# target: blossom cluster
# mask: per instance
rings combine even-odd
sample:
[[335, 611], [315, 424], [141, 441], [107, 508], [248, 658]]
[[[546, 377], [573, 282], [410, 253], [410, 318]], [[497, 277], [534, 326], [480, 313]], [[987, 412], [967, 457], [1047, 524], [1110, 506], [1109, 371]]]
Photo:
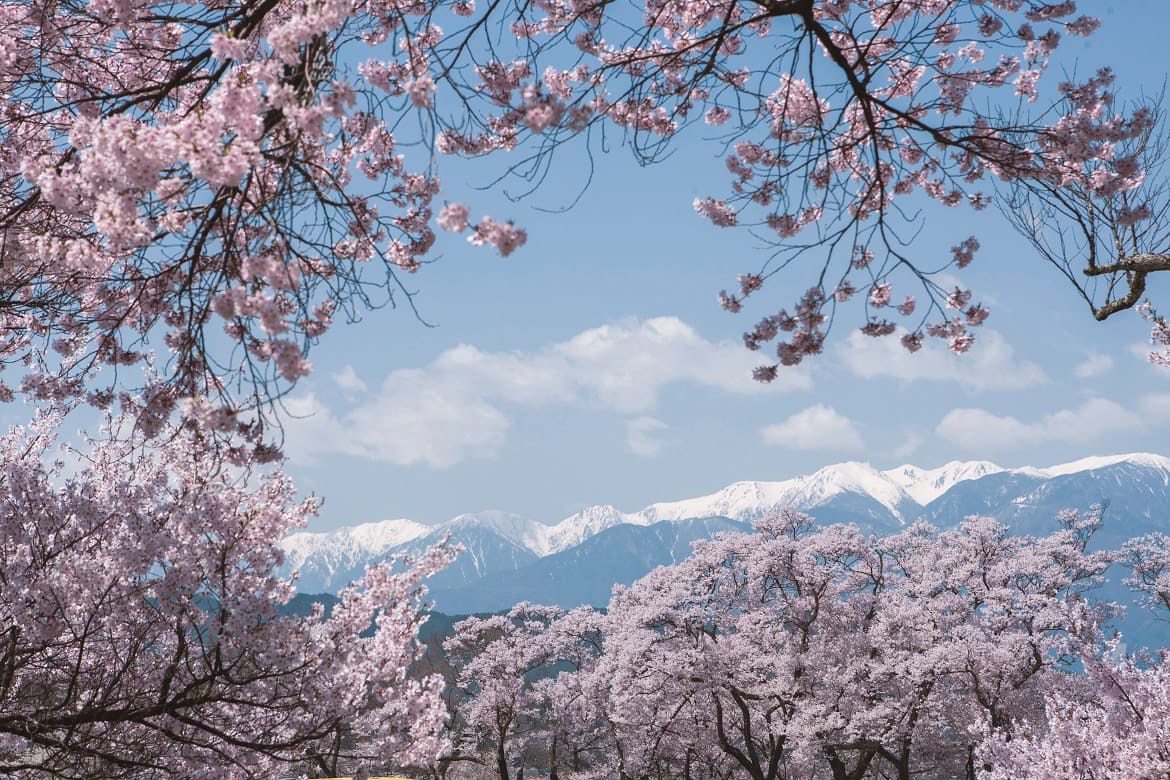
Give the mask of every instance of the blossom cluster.
[[[38, 397], [118, 398], [111, 386], [94, 386], [103, 368], [150, 361], [149, 338], [162, 334], [168, 375], [154, 403], [171, 411], [182, 398], [214, 396], [235, 412], [263, 406], [312, 369], [307, 352], [332, 325], [334, 316], [408, 295], [398, 276], [419, 270], [436, 243], [435, 224], [507, 256], [526, 242], [524, 227], [487, 215], [472, 224], [469, 205], [442, 199], [439, 155], [505, 156], [508, 171], [534, 181], [547, 177], [555, 151], [578, 135], [596, 139], [616, 127], [642, 163], [657, 159], [692, 124], [715, 129], [731, 181], [727, 190], [693, 199], [696, 212], [717, 227], [753, 229], [773, 249], [750, 290], [719, 295], [724, 308], [737, 312], [775, 273], [801, 278], [795, 305], [762, 318], [744, 339], [754, 349], [784, 332], [759, 378], [821, 352], [829, 323], [850, 305], [860, 313], [856, 326], [871, 337], [899, 333], [890, 311], [908, 318], [902, 343], [912, 351], [933, 336], [964, 352], [988, 312], [980, 306], [958, 308], [933, 279], [942, 270], [967, 268], [979, 246], [974, 237], [960, 241], [949, 258], [916, 257], [894, 238], [907, 198], [925, 197], [944, 207], [987, 207], [994, 182], [1029, 182], [1105, 201], [1124, 199], [1115, 222], [1132, 228], [1157, 212], [1140, 198], [1145, 166], [1128, 148], [1151, 130], [1153, 113], [1120, 109], [1108, 67], [1078, 81], [1048, 85], [1064, 40], [1098, 28], [1071, 0], [783, 0], [756, 6], [732, 0], [643, 0], [632, 18], [611, 4], [565, 0], [480, 4], [439, 0], [326, 0], [308, 5], [280, 0], [237, 11], [203, 1], [174, 9], [159, 0], [101, 0], [83, 14], [38, 1], [0, 4], [0, 232], [4, 237], [1, 282], [12, 294], [1, 316], [0, 362], [25, 373], [0, 385], [0, 400], [23, 391]], [[1034, 113], [1000, 117], [996, 96], [1040, 104]], [[895, 308], [885, 296], [894, 288], [907, 302]]]
[[[343, 593], [328, 617], [319, 603], [303, 617], [288, 609], [295, 581], [276, 572], [284, 560], [279, 540], [316, 513], [317, 499], [298, 500], [289, 478], [275, 471], [245, 479], [257, 462], [228, 463], [206, 434], [191, 426], [168, 428], [152, 439], [114, 434], [114, 428], [82, 450], [52, 446], [61, 415], [44, 414], [32, 425], [0, 436], [0, 543], [0, 623], [5, 627], [0, 644], [8, 675], [0, 689], [0, 767], [28, 777], [268, 777], [313, 763], [363, 760], [378, 765], [427, 765], [441, 752], [444, 719], [440, 678], [410, 672], [420, 653], [422, 580], [451, 560], [452, 550], [439, 546], [416, 558], [376, 565]], [[64, 460], [80, 465], [72, 474], [64, 471]]]
[[618, 586], [604, 611], [519, 604], [506, 614], [462, 620], [444, 645], [455, 681], [448, 757], [483, 763], [498, 777], [520, 767], [576, 780], [617, 776], [664, 778], [899, 776], [970, 777], [972, 765], [994, 778], [1151, 777], [1165, 773], [1170, 679], [1163, 658], [1125, 658], [1104, 627], [1121, 609], [1092, 595], [1108, 567], [1124, 560], [1152, 593], [1165, 586], [1170, 540], [1161, 534], [1135, 541], [1122, 553], [1088, 549], [1103, 520], [1097, 506], [1088, 512], [1064, 511], [1057, 517], [1059, 531], [1040, 537], [1019, 536], [991, 518], [970, 517], [950, 531], [919, 524], [882, 538], [848, 525], [819, 526], [799, 512], [784, 509], [756, 521], [752, 532], [728, 532], [695, 544], [691, 557], [652, 572], [629, 587]]

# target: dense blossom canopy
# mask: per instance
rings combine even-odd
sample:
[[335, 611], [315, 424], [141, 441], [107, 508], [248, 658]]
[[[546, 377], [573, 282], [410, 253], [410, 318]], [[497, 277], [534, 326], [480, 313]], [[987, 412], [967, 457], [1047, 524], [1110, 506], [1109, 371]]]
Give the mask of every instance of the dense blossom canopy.
[[[50, 402], [77, 396], [109, 404], [116, 368], [151, 360], [150, 343], [166, 344], [141, 412], [148, 421], [164, 418], [185, 398], [184, 412], [218, 429], [253, 432], [263, 416], [235, 417], [240, 408], [260, 409], [310, 369], [306, 350], [340, 314], [385, 302], [432, 250], [435, 224], [508, 254], [525, 241], [523, 229], [441, 199], [435, 152], [471, 156], [505, 153], [512, 172], [540, 178], [559, 144], [615, 125], [641, 159], [653, 159], [691, 123], [716, 128], [725, 147], [731, 189], [695, 201], [695, 209], [718, 226], [749, 226], [775, 244], [769, 260], [721, 301], [734, 311], [781, 270], [807, 289], [793, 307], [766, 315], [744, 337], [752, 350], [774, 341], [776, 357], [756, 371], [760, 380], [821, 350], [834, 311], [851, 300], [864, 311], [865, 334], [897, 335], [911, 352], [932, 336], [963, 353], [989, 313], [967, 289], [938, 287], [934, 273], [972, 262], [979, 240], [957, 235], [951, 257], [919, 257], [902, 243], [899, 203], [925, 197], [947, 205], [987, 206], [993, 179], [1020, 183], [1036, 197], [1078, 193], [1071, 218], [1089, 208], [1093, 225], [1126, 229], [1158, 217], [1141, 193], [1151, 110], [1119, 111], [1107, 67], [1081, 80], [1049, 84], [1048, 69], [1064, 37], [1090, 35], [1099, 24], [1066, 0], [649, 0], [644, 3], [441, 0], [259, 0], [34, 2], [0, 4], [0, 286], [0, 360], [23, 369], [0, 383], [0, 399], [20, 390]], [[1117, 243], [1114, 256], [1062, 257], [1100, 281], [1098, 316], [1136, 304], [1148, 273], [1164, 266], [1163, 248]]]
[[1087, 549], [1103, 518], [1099, 510], [1061, 513], [1061, 530], [1043, 538], [1014, 536], [993, 519], [970, 517], [950, 531], [919, 525], [881, 539], [847, 525], [816, 527], [808, 517], [787, 510], [757, 522], [754, 533], [730, 533], [696, 544], [691, 558], [658, 569], [628, 588], [618, 588], [604, 613], [520, 604], [506, 615], [463, 621], [448, 644], [457, 682], [447, 777], [511, 777], [525, 767], [563, 778], [752, 778], [756, 780], [941, 777], [1159, 777], [1167, 765], [1166, 716], [1170, 690], [1161, 658], [1124, 658], [1107, 627], [1118, 607], [1095, 599], [1091, 592], [1114, 561], [1126, 561], [1136, 586], [1163, 599], [1170, 539], [1160, 534], [1132, 541], [1122, 553]]
[[[375, 567], [345, 591], [328, 617], [318, 606], [304, 618], [282, 612], [293, 596], [292, 583], [275, 575], [281, 556], [278, 540], [313, 514], [317, 501], [296, 502], [291, 483], [283, 476], [261, 477], [248, 489], [197, 435], [173, 431], [148, 446], [103, 439], [86, 451], [52, 449], [54, 418], [44, 416], [33, 427], [0, 437], [0, 775], [32, 778], [265, 777], [296, 767], [335, 775], [339, 766], [359, 759], [382, 765], [427, 764], [438, 754], [443, 717], [440, 679], [408, 675], [419, 649], [421, 580], [451, 559], [449, 550], [437, 548], [395, 574], [389, 562]], [[55, 456], [75, 463], [76, 470], [49, 463]]]

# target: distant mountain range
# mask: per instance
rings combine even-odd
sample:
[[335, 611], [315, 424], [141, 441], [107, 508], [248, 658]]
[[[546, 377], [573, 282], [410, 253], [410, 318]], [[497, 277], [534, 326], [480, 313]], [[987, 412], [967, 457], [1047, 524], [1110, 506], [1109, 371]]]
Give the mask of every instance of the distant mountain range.
[[285, 539], [286, 570], [299, 570], [298, 590], [303, 594], [334, 593], [363, 572], [366, 566], [401, 552], [416, 552], [448, 536], [466, 549], [454, 564], [428, 581], [436, 608], [450, 614], [499, 611], [523, 599], [569, 607], [582, 604], [605, 605], [614, 584], [629, 584], [656, 567], [688, 556], [691, 543], [721, 531], [747, 528], [752, 520], [780, 507], [793, 507], [813, 515], [820, 523], [851, 522], [879, 534], [893, 532], [922, 519], [942, 528], [955, 525], [968, 514], [993, 515], [1020, 533], [1044, 534], [1056, 528], [1055, 515], [1062, 507], [1084, 509], [1106, 501], [1109, 507], [1097, 547], [1116, 547], [1129, 538], [1154, 530], [1170, 531], [1170, 458], [1148, 453], [1089, 458], [1052, 467], [1005, 469], [988, 462], [953, 462], [932, 470], [908, 465], [882, 472], [856, 461], [829, 466], [812, 474], [778, 482], [737, 482], [709, 496], [651, 505], [631, 514], [606, 505], [591, 507], [551, 525], [498, 511], [463, 514], [435, 527], [402, 518], [360, 525], [326, 533], [296, 533]]

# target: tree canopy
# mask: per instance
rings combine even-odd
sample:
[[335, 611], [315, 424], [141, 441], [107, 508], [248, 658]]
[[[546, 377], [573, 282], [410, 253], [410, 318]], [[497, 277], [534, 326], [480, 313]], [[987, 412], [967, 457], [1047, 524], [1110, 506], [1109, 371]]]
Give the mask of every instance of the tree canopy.
[[777, 273], [802, 294], [785, 308], [768, 310], [744, 336], [749, 349], [772, 349], [755, 374], [761, 380], [822, 350], [828, 323], [842, 305], [859, 307], [869, 336], [898, 335], [911, 352], [933, 337], [965, 352], [989, 313], [970, 289], [940, 287], [938, 273], [967, 266], [979, 250], [978, 237], [956, 236], [951, 257], [926, 259], [905, 247], [906, 205], [924, 197], [952, 206], [986, 207], [1000, 189], [1043, 256], [1060, 266], [1100, 319], [1141, 302], [1147, 276], [1168, 266], [1153, 107], [1122, 108], [1106, 62], [1080, 80], [1060, 81], [1050, 73], [1065, 37], [1091, 35], [1099, 24], [1070, 3], [1023, 0], [716, 0], [582, 1], [259, 0], [36, 2], [3, 4], [0, 69], [0, 249], [5, 293], [0, 357], [9, 368], [0, 398], [21, 391], [44, 401], [78, 396], [109, 404], [129, 366], [153, 360], [159, 377], [142, 399], [148, 417], [164, 416], [187, 398], [186, 415], [255, 434], [278, 397], [310, 369], [308, 350], [340, 315], [410, 297], [402, 277], [419, 269], [433, 247], [435, 224], [508, 254], [525, 242], [524, 229], [444, 198], [438, 173], [442, 155], [502, 156], [512, 174], [539, 178], [565, 140], [619, 132], [642, 162], [653, 161], [693, 124], [714, 129], [731, 178], [727, 191], [695, 200], [698, 213], [720, 227], [752, 229], [772, 247], [720, 300], [736, 312]]

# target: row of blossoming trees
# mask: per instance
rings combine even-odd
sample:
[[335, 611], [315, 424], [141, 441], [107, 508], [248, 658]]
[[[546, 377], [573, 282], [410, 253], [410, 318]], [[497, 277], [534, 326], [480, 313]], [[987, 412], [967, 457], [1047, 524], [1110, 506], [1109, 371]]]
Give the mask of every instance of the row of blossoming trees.
[[190, 455], [190, 437], [146, 455], [121, 442], [95, 442], [90, 468], [60, 487], [61, 465], [47, 467], [28, 457], [48, 455], [50, 419], [4, 438], [4, 506], [23, 512], [22, 523], [5, 522], [0, 683], [0, 760], [7, 775], [65, 777], [260, 777], [290, 768], [320, 776], [363, 766], [408, 770], [440, 777], [522, 777], [525, 770], [562, 778], [735, 778], [1028, 777], [1155, 778], [1170, 772], [1170, 671], [1161, 655], [1124, 656], [1108, 624], [1118, 610], [1091, 593], [1111, 564], [1122, 563], [1151, 608], [1170, 612], [1170, 537], [1159, 534], [1130, 541], [1121, 552], [1088, 551], [1101, 513], [1063, 513], [1060, 531], [1042, 538], [1017, 537], [991, 519], [969, 518], [953, 531], [921, 526], [881, 539], [842, 525], [819, 527], [799, 513], [782, 512], [757, 522], [753, 533], [730, 533], [696, 545], [693, 556], [618, 591], [605, 611], [519, 605], [504, 615], [464, 620], [446, 643], [449, 712], [442, 706], [443, 678], [417, 662], [420, 579], [449, 559], [449, 551], [435, 550], [401, 574], [379, 565], [346, 592], [327, 618], [318, 607], [307, 618], [277, 614], [291, 589], [272, 575], [279, 537], [311, 511], [277, 475], [248, 492], [214, 463]]
[[446, 644], [457, 677], [453, 742], [438, 772], [445, 777], [519, 778], [527, 772], [557, 778], [792, 780], [796, 778], [1158, 778], [1170, 773], [1170, 670], [1159, 656], [1124, 658], [1106, 625], [1117, 606], [1093, 600], [1091, 590], [1115, 560], [1129, 566], [1132, 584], [1164, 611], [1170, 604], [1170, 538], [1158, 535], [1132, 541], [1119, 554], [1086, 549], [1101, 520], [1099, 510], [1083, 515], [1070, 511], [1062, 514], [1060, 531], [1042, 538], [1015, 537], [993, 520], [971, 517], [951, 531], [916, 525], [895, 536], [875, 539], [850, 526], [816, 527], [807, 516], [785, 511], [757, 522], [753, 533], [731, 533], [697, 544], [693, 556], [617, 591], [605, 612], [519, 604], [506, 615], [464, 620]]
[[[1120, 106], [1108, 69], [1047, 89], [1046, 73], [1064, 37], [1090, 35], [1099, 24], [1066, 0], [492, 0], [0, 0], [0, 404], [22, 399], [39, 408], [34, 423], [0, 437], [0, 775], [28, 777], [270, 777], [284, 766], [326, 775], [357, 764], [465, 766], [444, 744], [440, 679], [416, 673], [422, 582], [452, 551], [371, 569], [329, 614], [283, 615], [292, 586], [275, 576], [280, 538], [313, 514], [278, 469], [272, 429], [281, 396], [311, 369], [308, 353], [337, 319], [413, 295], [403, 279], [430, 258], [437, 226], [508, 255], [525, 241], [524, 229], [445, 200], [437, 169], [440, 155], [502, 158], [510, 174], [542, 179], [556, 152], [621, 135], [641, 162], [656, 159], [695, 124], [714, 134], [731, 179], [728, 192], [697, 199], [695, 209], [719, 227], [754, 229], [775, 251], [720, 301], [737, 312], [777, 273], [799, 291], [793, 311], [768, 309], [744, 337], [751, 350], [774, 344], [758, 379], [823, 351], [830, 320], [845, 311], [868, 336], [898, 336], [911, 352], [933, 337], [964, 353], [989, 313], [966, 288], [941, 289], [935, 275], [969, 265], [979, 242], [960, 236], [946, 258], [918, 256], [902, 243], [916, 199], [981, 208], [1004, 186], [1022, 228], [1102, 318], [1140, 304], [1149, 275], [1169, 269], [1165, 192], [1157, 184], [1155, 110]], [[1076, 724], [1102, 706], [1114, 732], [1140, 720], [1161, 679], [1139, 668], [1096, 666], [1095, 612], [1071, 596], [1103, 564], [1072, 536], [1023, 544], [978, 524], [941, 540], [921, 531], [875, 545], [842, 528], [808, 534], [797, 525], [762, 528], [768, 556], [734, 548], [738, 538], [703, 546], [678, 585], [662, 573], [619, 596], [605, 621], [590, 615], [504, 620], [488, 625], [463, 683], [477, 693], [459, 717], [474, 725], [497, 718], [499, 771], [515, 763], [516, 729], [541, 729], [553, 764], [631, 776], [902, 772], [936, 760], [939, 773], [997, 756], [1023, 765], [1040, 705]], [[521, 686], [511, 716], [490, 698], [520, 661], [487, 641], [518, 621], [555, 654], [523, 662], [579, 669]], [[55, 433], [78, 405], [100, 410], [109, 422], [87, 442], [59, 446]], [[1064, 683], [1059, 664], [1078, 657], [1120, 693], [1096, 700]], [[947, 556], [967, 544], [986, 572]], [[1161, 344], [1170, 344], [1167, 322], [1146, 308]], [[997, 549], [1019, 567], [998, 580]]]

